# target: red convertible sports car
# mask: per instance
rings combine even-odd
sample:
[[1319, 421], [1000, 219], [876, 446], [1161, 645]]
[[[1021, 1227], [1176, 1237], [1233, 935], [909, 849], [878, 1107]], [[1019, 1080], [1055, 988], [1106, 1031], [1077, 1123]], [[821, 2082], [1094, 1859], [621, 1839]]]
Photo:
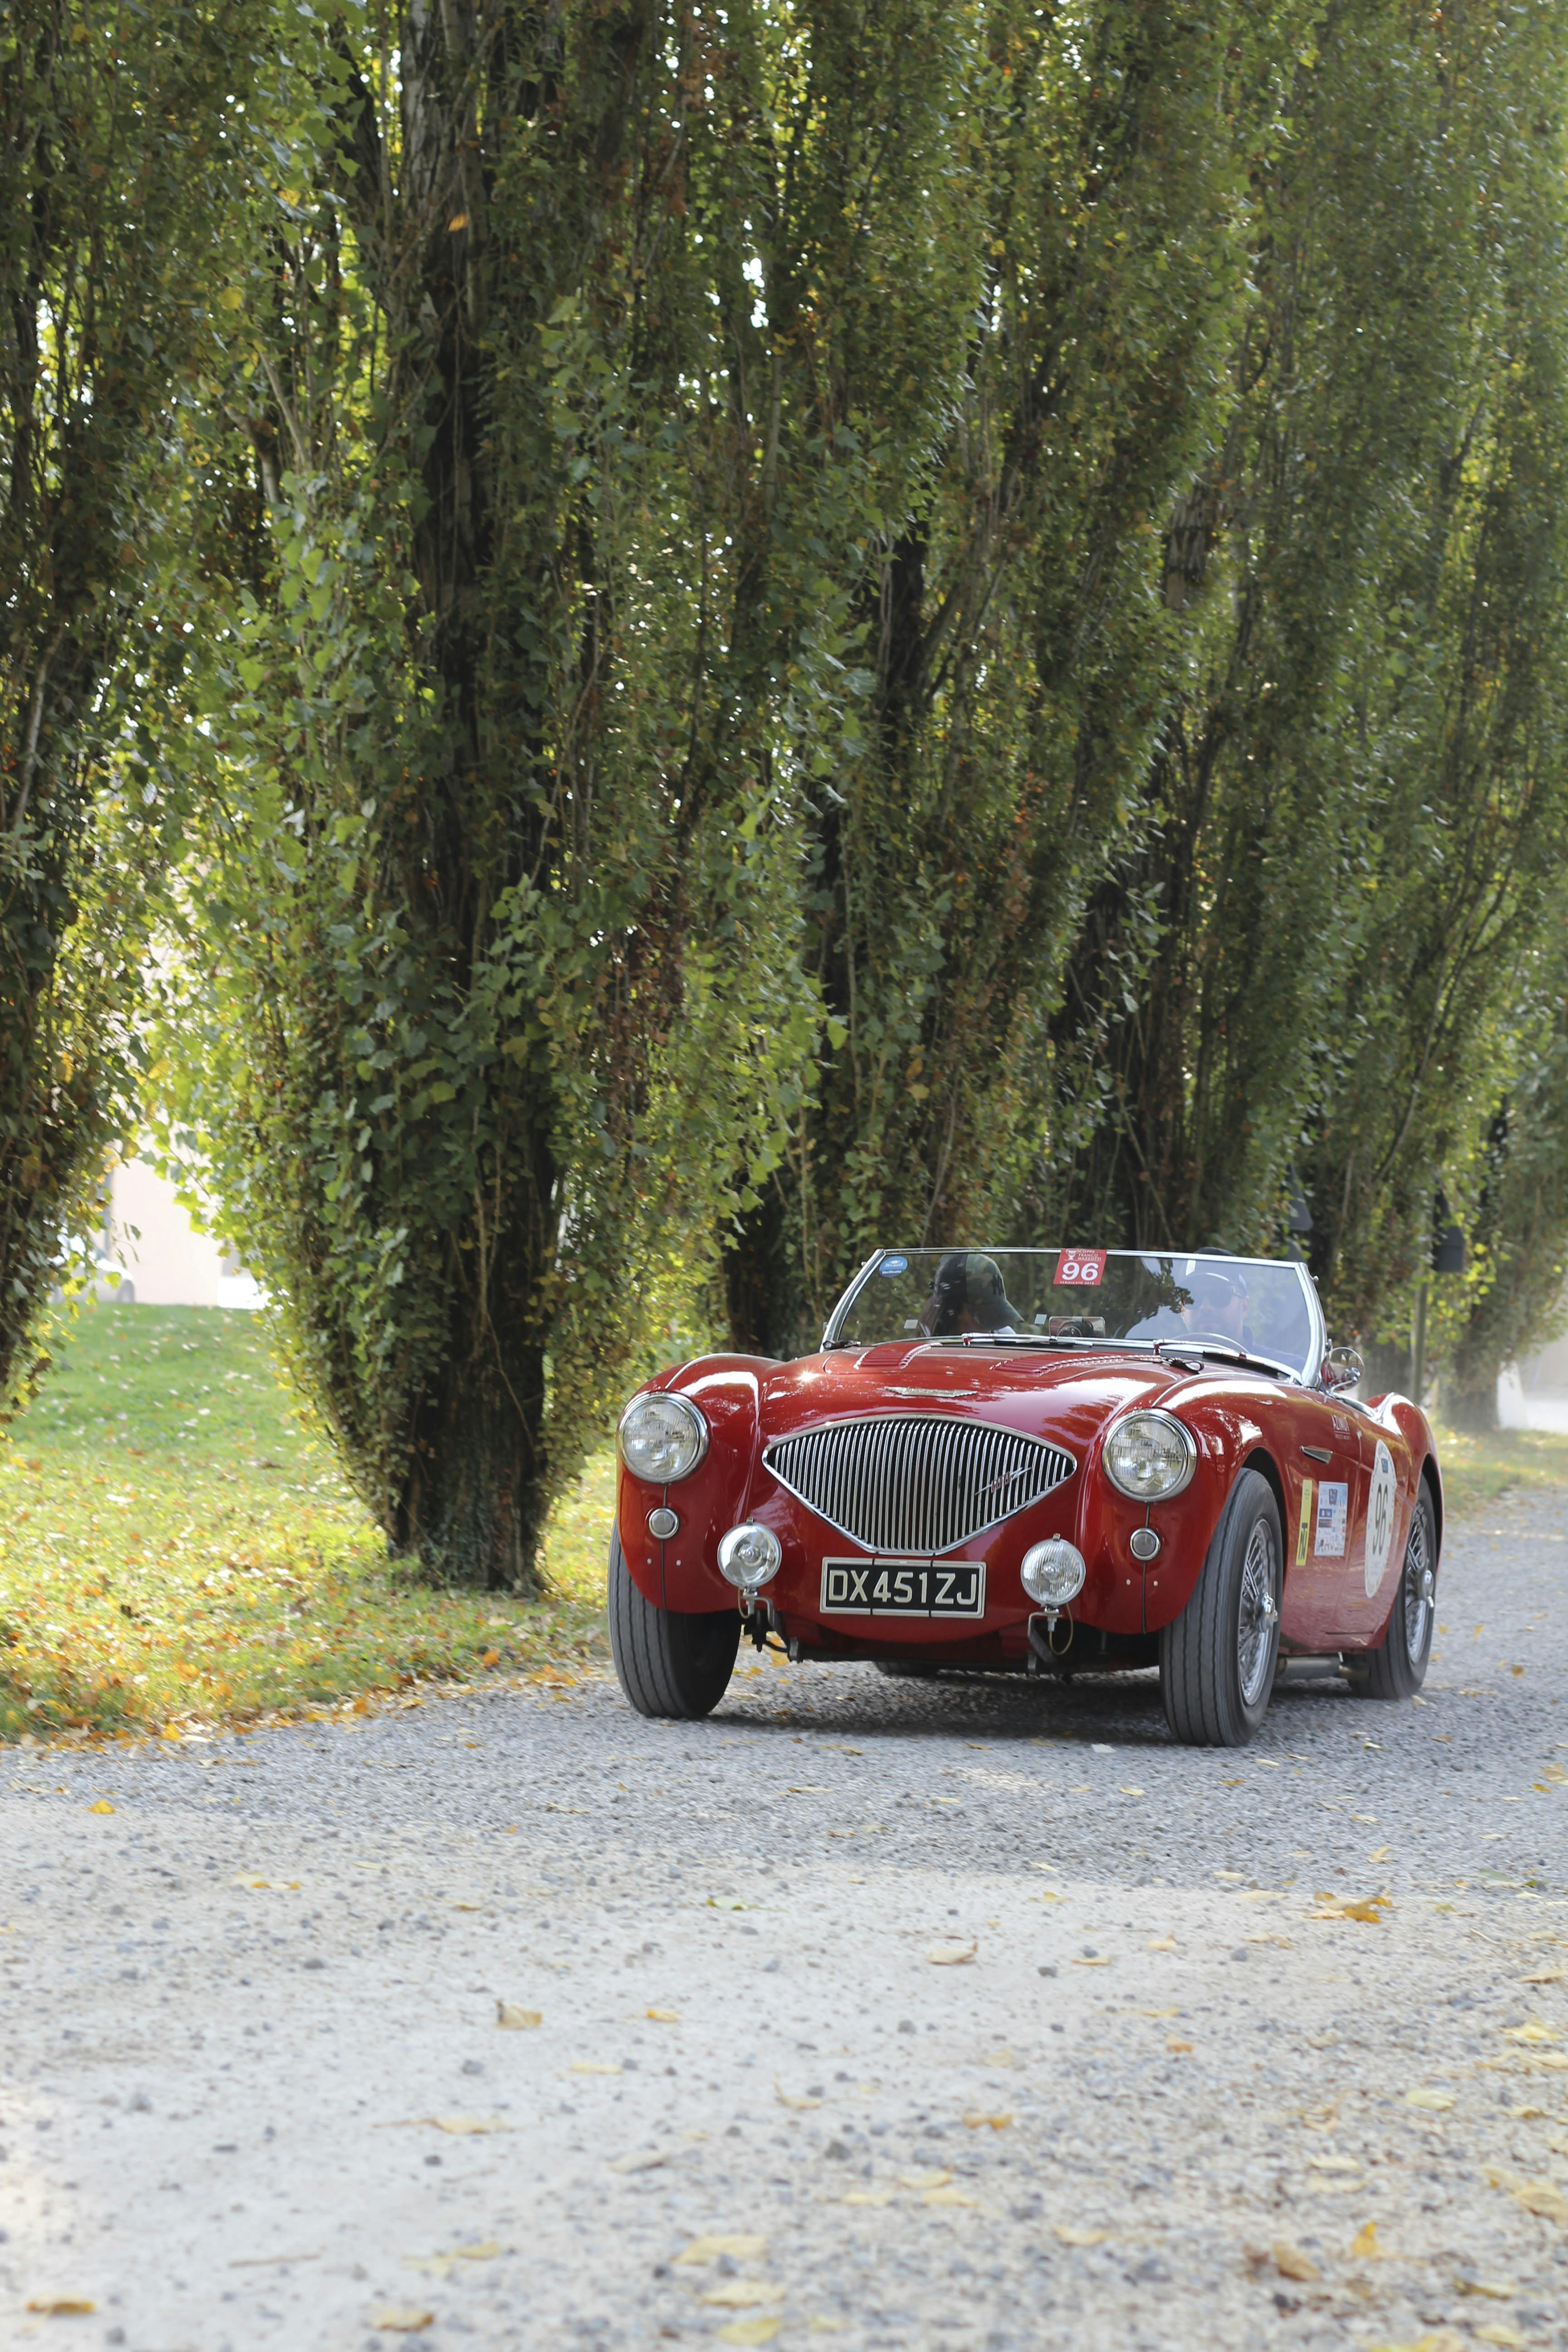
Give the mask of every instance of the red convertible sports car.
[[723, 1696], [742, 1636], [786, 1645], [792, 1658], [865, 1659], [901, 1675], [960, 1667], [1050, 1675], [1157, 1666], [1170, 1730], [1186, 1743], [1238, 1746], [1258, 1729], [1277, 1676], [1293, 1656], [1339, 1667], [1365, 1696], [1405, 1698], [1424, 1680], [1432, 1636], [1444, 1502], [1433, 1434], [1421, 1410], [1400, 1397], [1352, 1401], [1360, 1362], [1331, 1346], [1306, 1266], [1205, 1252], [879, 1250], [847, 1286], [814, 1355], [791, 1362], [714, 1355], [658, 1374], [622, 1414], [617, 1521], [608, 1568], [613, 1657], [625, 1695], [645, 1715], [701, 1717]]

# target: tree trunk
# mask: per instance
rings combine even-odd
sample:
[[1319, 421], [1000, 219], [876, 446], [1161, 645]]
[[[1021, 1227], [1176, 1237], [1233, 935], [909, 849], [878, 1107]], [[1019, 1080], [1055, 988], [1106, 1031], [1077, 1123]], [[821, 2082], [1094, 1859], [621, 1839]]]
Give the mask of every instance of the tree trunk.
[[1497, 1432], [1500, 1425], [1498, 1409], [1498, 1381], [1501, 1367], [1497, 1362], [1468, 1352], [1459, 1357], [1441, 1381], [1437, 1405], [1442, 1419], [1456, 1430], [1482, 1435]]

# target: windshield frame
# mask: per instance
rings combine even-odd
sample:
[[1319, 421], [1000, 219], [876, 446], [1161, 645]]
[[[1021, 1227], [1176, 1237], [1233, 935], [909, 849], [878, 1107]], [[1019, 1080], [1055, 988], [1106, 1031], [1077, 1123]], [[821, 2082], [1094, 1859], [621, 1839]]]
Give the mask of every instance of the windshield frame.
[[[1316, 1386], [1328, 1346], [1326, 1326], [1316, 1287], [1304, 1261], [1210, 1249], [1169, 1251], [1146, 1248], [1107, 1250], [1108, 1257], [1176, 1256], [1225, 1264], [1293, 1268], [1308, 1308], [1310, 1342], [1308, 1356], [1300, 1366], [1196, 1338], [1105, 1338], [1037, 1332], [1007, 1335], [975, 1333], [911, 1340], [911, 1347], [991, 1346], [1008, 1350], [1062, 1348], [1087, 1352], [1132, 1352], [1158, 1357], [1190, 1353], [1269, 1371], [1302, 1386]], [[886, 1345], [897, 1342], [842, 1342], [837, 1336], [856, 1302], [883, 1260], [895, 1253], [911, 1255], [933, 1253], [934, 1244], [889, 1244], [875, 1250], [852, 1278], [830, 1314], [821, 1342], [822, 1352], [841, 1345]], [[1060, 1256], [1063, 1246], [975, 1245], [990, 1255], [1036, 1257]]]

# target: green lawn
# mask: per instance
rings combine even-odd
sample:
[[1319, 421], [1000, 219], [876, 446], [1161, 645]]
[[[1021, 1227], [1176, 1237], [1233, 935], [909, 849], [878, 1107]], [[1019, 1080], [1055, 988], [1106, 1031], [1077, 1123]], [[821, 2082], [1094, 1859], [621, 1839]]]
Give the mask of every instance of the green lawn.
[[34, 1407], [0, 1443], [0, 1738], [159, 1732], [168, 1736], [200, 1721], [297, 1712], [438, 1678], [535, 1675], [560, 1685], [603, 1655], [602, 1576], [613, 1507], [613, 1458], [602, 1455], [552, 1518], [544, 1559], [551, 1596], [541, 1603], [428, 1590], [390, 1567], [383, 1540], [341, 1478], [330, 1448], [309, 1430], [276, 1372], [257, 1318], [243, 1313], [101, 1305], [84, 1308]]
[[1437, 1427], [1436, 1433], [1447, 1511], [1458, 1517], [1482, 1507], [1509, 1488], [1568, 1488], [1568, 1436], [1525, 1431], [1502, 1431], [1477, 1437]]

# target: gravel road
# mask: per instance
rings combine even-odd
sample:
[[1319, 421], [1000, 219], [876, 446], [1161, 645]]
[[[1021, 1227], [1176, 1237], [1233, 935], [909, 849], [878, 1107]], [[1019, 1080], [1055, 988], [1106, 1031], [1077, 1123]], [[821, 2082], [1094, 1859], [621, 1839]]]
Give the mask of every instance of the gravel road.
[[1174, 1748], [1151, 1677], [1051, 1691], [1004, 1679], [895, 1683], [859, 1667], [752, 1666], [705, 1726], [645, 1724], [608, 1682], [489, 1695], [167, 1751], [5, 1752], [0, 1782], [0, 2338], [180, 2352], [393, 2345], [609, 2348], [709, 2341], [1005, 2352], [1008, 2347], [1568, 2346], [1568, 1496], [1497, 1504], [1450, 1538], [1436, 1654], [1423, 1703], [1378, 1707], [1328, 1684], [1281, 1691], [1255, 1747], [1236, 1755]]

